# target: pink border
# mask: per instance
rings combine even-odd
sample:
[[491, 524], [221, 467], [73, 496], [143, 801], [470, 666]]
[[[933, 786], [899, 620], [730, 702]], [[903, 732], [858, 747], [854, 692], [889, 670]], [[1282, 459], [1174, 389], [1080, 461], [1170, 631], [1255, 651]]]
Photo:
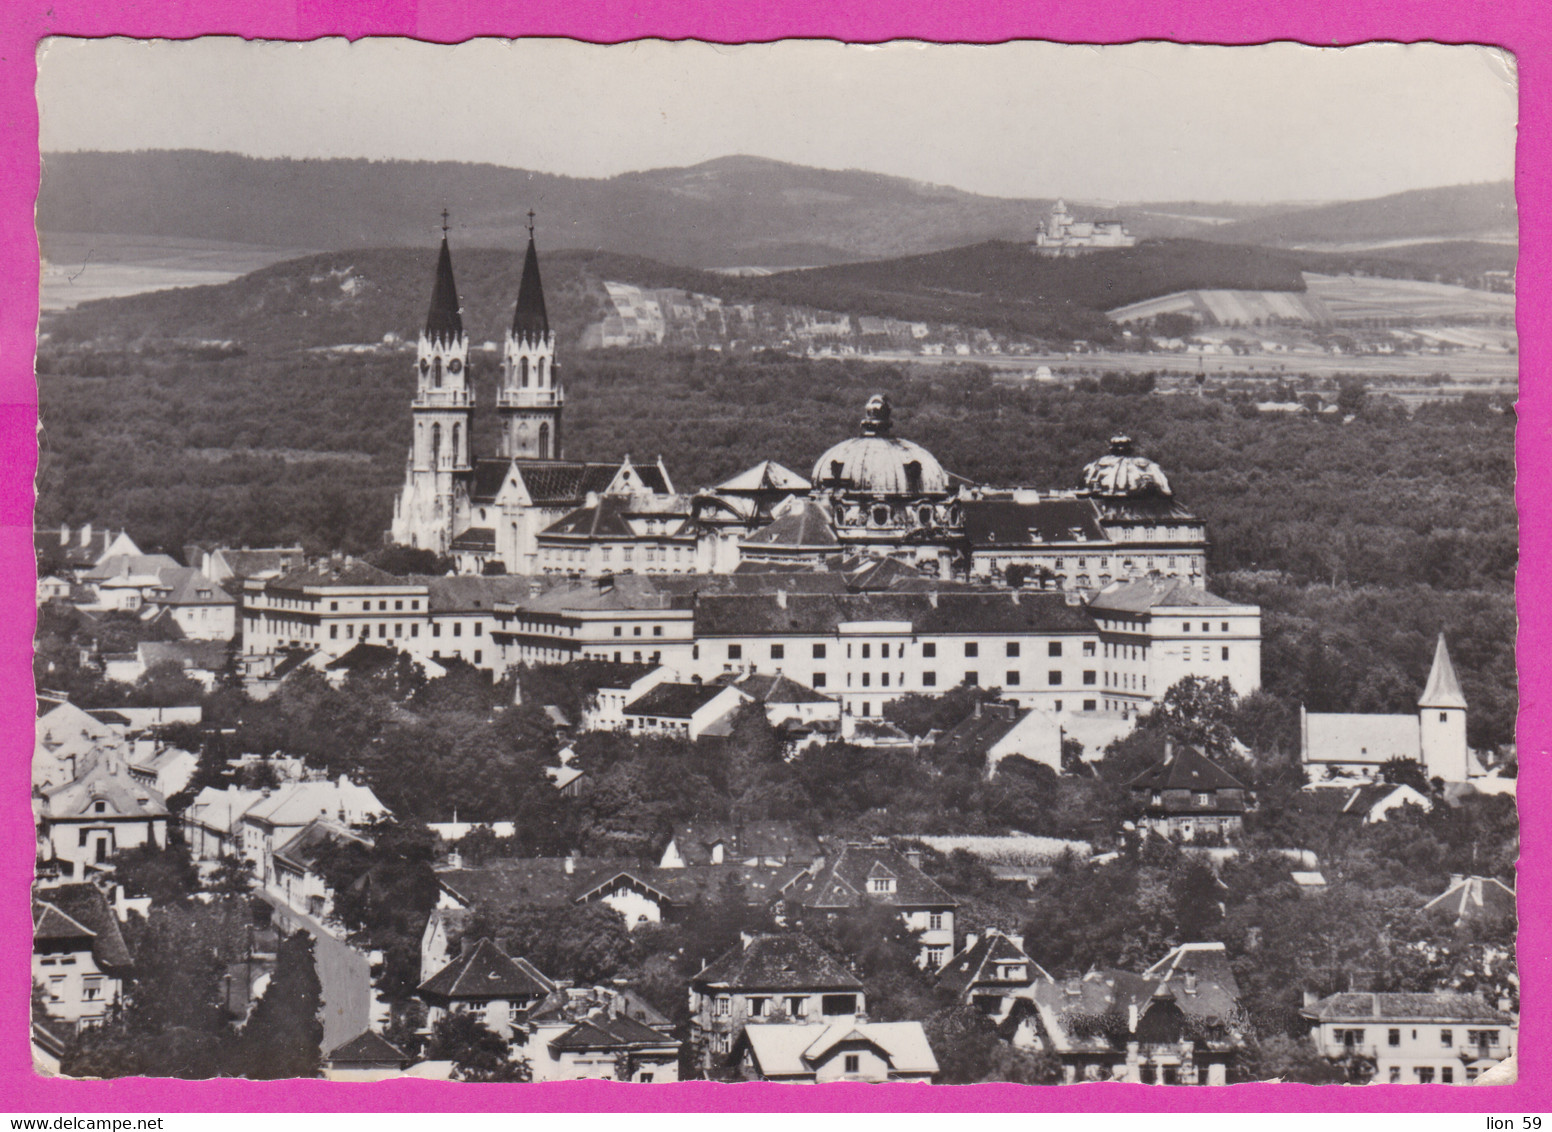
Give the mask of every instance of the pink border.
[[[274, 38], [396, 35], [451, 42], [483, 35], [570, 35], [605, 42], [652, 36], [732, 42], [806, 36], [876, 41], [898, 38], [992, 42], [1021, 37], [1087, 42], [1165, 39], [1186, 42], [1253, 43], [1284, 38], [1328, 46], [1380, 39], [1494, 43], [1519, 57], [1522, 125], [1518, 160], [1521, 236], [1519, 323], [1523, 374], [1545, 370], [1552, 316], [1545, 280], [1552, 261], [1547, 221], [1537, 206], [1552, 195], [1552, 82], [1551, 25], [1536, 0], [1477, 5], [1451, 0], [1287, 0], [1275, 6], [1220, 0], [1165, 6], [1154, 0], [1111, 0], [1106, 5], [984, 2], [973, 9], [936, 0], [787, 1], [778, 12], [753, 5], [700, 5], [691, 0], [635, 0], [627, 5], [554, 0], [303, 0], [266, 7], [242, 0], [14, 0], [0, 8], [0, 216], [0, 251], [6, 298], [0, 309], [0, 575], [13, 581], [0, 592], [0, 732], [6, 738], [0, 791], [0, 862], [0, 1089], [0, 1108], [33, 1112], [162, 1113], [182, 1111], [549, 1110], [1152, 1111], [1457, 1111], [1532, 1112], [1552, 1108], [1547, 1059], [1552, 892], [1534, 883], [1521, 885], [1521, 966], [1526, 987], [1518, 1084], [1494, 1089], [1377, 1086], [1355, 1089], [1255, 1085], [1189, 1090], [1120, 1085], [1071, 1086], [1034, 1092], [1008, 1084], [934, 1089], [917, 1086], [798, 1088], [693, 1084], [643, 1089], [604, 1083], [470, 1087], [415, 1080], [376, 1084], [122, 1081], [68, 1082], [34, 1077], [26, 1039], [29, 980], [27, 894], [31, 873], [27, 776], [30, 697], [29, 646], [34, 617], [30, 523], [36, 401], [30, 366], [37, 312], [36, 242], [32, 222], [38, 175], [34, 47], [45, 34], [187, 37], [215, 33]], [[1549, 429], [1548, 391], [1526, 380], [1521, 391], [1518, 498], [1522, 512], [1520, 749], [1536, 754], [1548, 750], [1552, 710], [1539, 694], [1552, 662], [1552, 629], [1542, 605], [1525, 597], [1552, 592], [1546, 511], [1549, 450], [1536, 443]], [[1537, 809], [1524, 807], [1524, 873], [1534, 877], [1547, 862], [1550, 837]], [[1537, 798], [1550, 773], [1534, 754], [1524, 762], [1524, 798]]]

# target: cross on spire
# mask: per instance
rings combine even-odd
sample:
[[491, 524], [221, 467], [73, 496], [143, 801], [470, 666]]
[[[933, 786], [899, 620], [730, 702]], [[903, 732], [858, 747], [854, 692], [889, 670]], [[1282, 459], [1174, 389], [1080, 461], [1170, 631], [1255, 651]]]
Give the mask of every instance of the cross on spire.
[[449, 230], [449, 211], [444, 207], [441, 213], [442, 223], [442, 231], [445, 239]]
[[534, 224], [535, 214], [534, 210], [530, 209], [527, 214], [528, 220], [528, 233], [532, 241], [534, 234]]

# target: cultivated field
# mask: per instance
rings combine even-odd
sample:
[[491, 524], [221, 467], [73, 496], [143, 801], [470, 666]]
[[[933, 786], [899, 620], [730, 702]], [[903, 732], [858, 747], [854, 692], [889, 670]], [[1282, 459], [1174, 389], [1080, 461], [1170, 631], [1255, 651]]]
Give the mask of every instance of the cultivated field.
[[1404, 318], [1441, 323], [1466, 319], [1514, 315], [1514, 296], [1444, 284], [1407, 280], [1351, 276], [1329, 276], [1305, 273], [1306, 285], [1338, 322], [1366, 319]]
[[79, 303], [166, 289], [223, 283], [273, 263], [307, 253], [301, 249], [275, 248], [190, 239], [131, 237], [101, 234], [44, 232], [39, 234], [41, 259], [40, 304], [43, 311], [64, 310]]

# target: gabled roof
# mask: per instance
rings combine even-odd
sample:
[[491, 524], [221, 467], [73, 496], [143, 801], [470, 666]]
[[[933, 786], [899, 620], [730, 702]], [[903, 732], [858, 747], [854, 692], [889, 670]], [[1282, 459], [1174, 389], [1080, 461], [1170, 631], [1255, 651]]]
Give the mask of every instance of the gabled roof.
[[393, 647], [368, 643], [363, 640], [325, 665], [326, 670], [360, 674], [376, 673], [394, 667], [402, 654]]
[[460, 305], [455, 283], [448, 241], [444, 231], [438, 255], [433, 291], [424, 332], [429, 340], [450, 342], [463, 336]]
[[733, 493], [748, 492], [779, 491], [805, 492], [811, 489], [811, 483], [799, 474], [771, 460], [765, 460], [716, 486], [712, 491]]
[[302, 546], [285, 548], [269, 548], [249, 549], [219, 548], [211, 553], [213, 557], [218, 556], [235, 578], [244, 579], [271, 572], [279, 573], [290, 569], [303, 561], [305, 556]]
[[1476, 1022], [1501, 1025], [1513, 1024], [1511, 1016], [1494, 1008], [1477, 995], [1456, 992], [1404, 993], [1344, 992], [1328, 996], [1301, 1011], [1304, 1017], [1324, 1022], [1355, 1021], [1387, 1022], [1398, 1021]]
[[810, 1076], [838, 1047], [861, 1042], [873, 1047], [888, 1065], [891, 1075], [919, 1077], [935, 1074], [939, 1068], [921, 1022], [871, 1023], [848, 1017], [829, 1022], [813, 1023], [753, 1023], [745, 1028], [743, 1040], [747, 1042], [761, 1076], [774, 1079]]
[[748, 673], [733, 682], [738, 689], [753, 697], [756, 701], [766, 704], [799, 704], [832, 702], [833, 698], [818, 692], [780, 673]]
[[726, 686], [715, 684], [689, 684], [664, 682], [656, 685], [624, 708], [624, 715], [680, 719], [687, 720], [726, 690]]
[[304, 826], [316, 818], [327, 817], [337, 820], [343, 811], [346, 822], [354, 824], [389, 813], [368, 786], [352, 783], [345, 775], [338, 780], [310, 781], [286, 783], [248, 809], [244, 816], [245, 820], [273, 826]]
[[712, 865], [712, 847], [719, 843], [724, 845], [724, 861], [772, 857], [792, 859], [812, 859], [822, 851], [818, 839], [788, 821], [767, 820], [748, 822], [694, 822], [676, 826], [672, 839], [680, 857], [687, 866]]
[[840, 546], [840, 541], [834, 532], [831, 518], [820, 504], [806, 499], [798, 501], [796, 506], [767, 526], [742, 540], [742, 545], [758, 548], [768, 546], [792, 549], [828, 549]]
[[168, 592], [159, 594], [155, 599], [159, 604], [171, 606], [228, 606], [236, 604], [235, 599], [205, 574], [195, 568], [174, 566], [164, 568], [158, 571], [162, 586]]
[[1165, 762], [1153, 765], [1130, 781], [1128, 785], [1133, 789], [1166, 790], [1187, 790], [1195, 792], [1207, 792], [1221, 790], [1246, 790], [1245, 785], [1214, 763], [1194, 747], [1182, 746]]
[[626, 1015], [595, 1014], [578, 1022], [548, 1044], [555, 1050], [623, 1050], [646, 1047], [650, 1048], [679, 1044], [674, 1039]]
[[[96, 820], [130, 819], [146, 820], [166, 817], [168, 812], [161, 795], [133, 780], [118, 759], [101, 759], [71, 782], [42, 788], [41, 795], [44, 813], [51, 819], [90, 817]], [[106, 804], [105, 813], [95, 813], [95, 803], [100, 801]]]
[[954, 754], [983, 755], [1015, 729], [1021, 722], [1032, 714], [1031, 710], [1002, 704], [986, 704], [937, 738], [936, 743], [938, 750]]
[[800, 933], [755, 935], [746, 945], [736, 946], [701, 971], [692, 981], [694, 986], [751, 990], [827, 990], [850, 991], [863, 989], [862, 982], [808, 936]]
[[555, 984], [524, 959], [510, 957], [488, 938], [483, 938], [420, 986], [417, 991], [420, 996], [447, 1000], [470, 999], [476, 1000], [541, 998], [555, 989]]
[[299, 873], [310, 870], [319, 860], [329, 846], [351, 842], [365, 846], [370, 843], [353, 833], [347, 828], [332, 820], [314, 819], [273, 853], [274, 860], [279, 864], [287, 865]]
[[512, 327], [513, 336], [539, 339], [549, 336], [549, 327], [535, 243], [531, 232], [527, 246]]
[[1420, 758], [1421, 748], [1419, 717], [1413, 714], [1322, 713], [1307, 712], [1303, 717], [1306, 762], [1351, 763], [1377, 765], [1394, 758]]
[[962, 502], [964, 532], [972, 548], [1017, 547], [1109, 541], [1099, 523], [1097, 510], [1091, 501], [1084, 499], [1049, 499], [1026, 503], [1009, 500], [972, 500]]
[[1424, 911], [1449, 918], [1456, 924], [1475, 921], [1514, 918], [1517, 913], [1515, 891], [1496, 878], [1471, 876], [1455, 878], [1448, 890], [1424, 904]]
[[1400, 795], [1403, 802], [1408, 802], [1426, 810], [1432, 808], [1432, 801], [1407, 784], [1377, 783], [1367, 783], [1354, 788], [1340, 812], [1352, 816], [1367, 817], [1376, 806], [1396, 795]]
[[[1027, 986], [1038, 980], [1051, 981], [1051, 976], [1023, 950], [1017, 942], [999, 930], [991, 929], [971, 947], [947, 960], [938, 971], [937, 984], [959, 996], [980, 986], [1002, 988]], [[1025, 974], [1023, 979], [1005, 979], [1000, 976], [999, 967], [1008, 964], [1022, 965]]]
[[369, 1029], [325, 1054], [324, 1060], [336, 1067], [360, 1064], [405, 1063], [411, 1060], [407, 1054], [378, 1033]]
[[1178, 1004], [1188, 1014], [1226, 1018], [1234, 1009], [1241, 993], [1230, 963], [1225, 945], [1219, 941], [1179, 944], [1143, 974], [1154, 982], [1156, 996], [1163, 988], [1172, 991]]
[[1194, 607], [1217, 608], [1232, 607], [1236, 604], [1191, 584], [1185, 579], [1177, 577], [1149, 577], [1121, 582], [1114, 582], [1102, 589], [1089, 603], [1089, 609], [1133, 613], [1146, 613], [1157, 607]]
[[1441, 632], [1438, 639], [1431, 671], [1424, 691], [1418, 702], [1421, 708], [1453, 708], [1464, 710], [1467, 705], [1455, 673], [1447, 648], [1444, 636]]
[[[50, 907], [65, 920], [54, 922], [59, 926], [50, 930], [85, 930], [91, 934], [93, 957], [103, 970], [121, 970], [130, 967], [132, 959], [113, 911], [103, 893], [90, 884], [66, 884], [42, 891], [39, 895], [39, 905]], [[65, 921], [77, 927], [66, 929]], [[38, 931], [38, 938], [46, 938]]]
[[[887, 905], [954, 908], [958, 901], [911, 863], [904, 853], [884, 843], [844, 843], [837, 846], [827, 845], [833, 852], [816, 872], [806, 871], [793, 878], [785, 888], [784, 894], [788, 900], [807, 908], [824, 909], [856, 906], [865, 898]], [[894, 892], [871, 892], [869, 879], [878, 876], [894, 877]]]
[[123, 576], [147, 576], [157, 577], [163, 569], [182, 569], [170, 555], [159, 554], [118, 554], [107, 557], [92, 569], [80, 575], [82, 581], [100, 581]]

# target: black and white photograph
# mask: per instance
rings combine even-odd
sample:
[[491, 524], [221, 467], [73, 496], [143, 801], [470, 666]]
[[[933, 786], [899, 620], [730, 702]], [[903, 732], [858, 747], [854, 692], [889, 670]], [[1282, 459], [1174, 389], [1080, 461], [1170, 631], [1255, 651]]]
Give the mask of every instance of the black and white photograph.
[[31, 1046], [36, 1073], [72, 1078], [1015, 1084], [1511, 1084], [1521, 1007], [1517, 962], [1516, 59], [1495, 46], [1377, 43], [1354, 47], [682, 41], [54, 39], [39, 44], [37, 616]]

